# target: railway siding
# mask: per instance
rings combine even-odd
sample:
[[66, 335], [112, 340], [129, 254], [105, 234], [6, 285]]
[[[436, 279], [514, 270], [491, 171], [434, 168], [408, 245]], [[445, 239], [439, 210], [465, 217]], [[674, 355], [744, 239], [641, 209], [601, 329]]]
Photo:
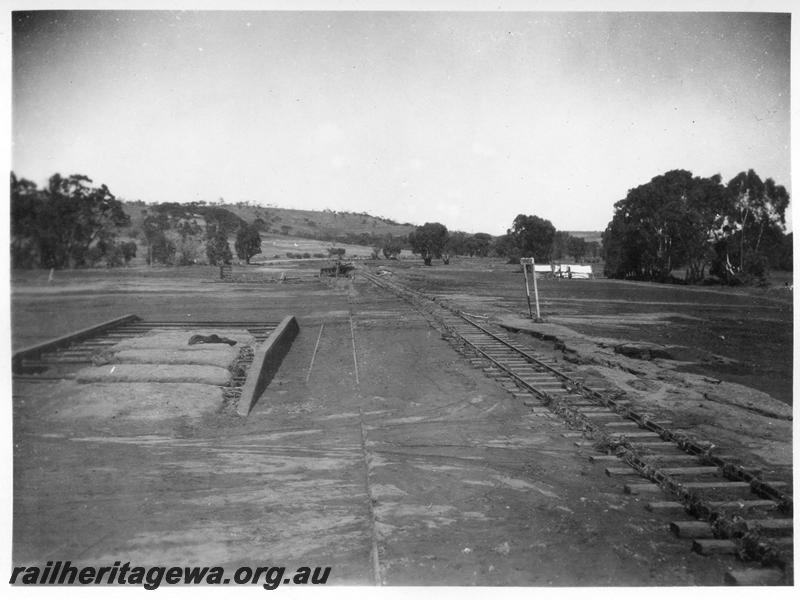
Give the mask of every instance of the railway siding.
[[[631, 480], [623, 484], [627, 493], [662, 495], [675, 499], [695, 521], [672, 521], [671, 528], [676, 535], [693, 539], [693, 548], [699, 552], [712, 547], [711, 540], [724, 540], [733, 544], [738, 559], [757, 565], [728, 578], [728, 583], [749, 585], [750, 581], [787, 584], [793, 583], [793, 553], [791, 516], [793, 504], [789, 482], [763, 480], [758, 467], [745, 467], [734, 458], [721, 455], [711, 441], [695, 439], [690, 432], [671, 430], [669, 424], [632, 409], [629, 403], [617, 400], [605, 390], [591, 387], [572, 377], [572, 368], [557, 366], [552, 360], [521, 347], [510, 339], [507, 333], [477, 321], [442, 300], [383, 277], [360, 271], [370, 282], [405, 299], [429, 317], [473, 366], [482, 367], [506, 389], [518, 395], [528, 393], [525, 404], [534, 404], [534, 398], [581, 432], [597, 447], [616, 457], [627, 466], [606, 468], [607, 475]], [[698, 466], [685, 466], [686, 458], [700, 462]], [[779, 514], [777, 518], [764, 518], [764, 512]], [[669, 460], [672, 454], [681, 456], [675, 464]], [[635, 483], [644, 479], [651, 483]]]

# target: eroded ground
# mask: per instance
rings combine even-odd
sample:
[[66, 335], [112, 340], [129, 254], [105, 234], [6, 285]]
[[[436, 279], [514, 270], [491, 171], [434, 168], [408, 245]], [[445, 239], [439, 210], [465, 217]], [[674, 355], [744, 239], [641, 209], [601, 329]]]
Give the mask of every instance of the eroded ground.
[[[668, 345], [675, 359], [682, 362], [682, 370], [706, 375], [762, 391], [787, 404], [792, 405], [793, 331], [792, 292], [780, 285], [769, 289], [684, 286], [599, 279], [591, 280], [544, 280], [538, 282], [541, 312], [546, 322], [563, 326], [581, 336], [618, 342], [628, 340]], [[461, 259], [448, 266], [440, 265], [427, 269], [410, 262], [383, 262], [396, 278], [417, 288], [447, 299], [478, 314], [493, 316], [527, 314], [524, 280], [519, 266], [505, 264], [501, 261]]]
[[[670, 429], [690, 432], [695, 439], [712, 441], [718, 453], [733, 456], [742, 464], [762, 466], [765, 476], [788, 481], [792, 480], [792, 378], [793, 358], [791, 293], [782, 288], [766, 290], [675, 286], [604, 280], [538, 280], [543, 323], [533, 323], [527, 314], [523, 276], [516, 266], [495, 262], [463, 260], [451, 266], [424, 269], [414, 265], [397, 263], [391, 277], [442, 299], [449, 304], [520, 333], [518, 338], [536, 346], [538, 350], [577, 364], [586, 376], [600, 376], [639, 411], [671, 422]], [[619, 352], [619, 345], [653, 347], [656, 356]]]
[[[409, 305], [360, 281], [291, 283], [282, 285], [231, 285], [150, 277], [128, 279], [96, 289], [90, 280], [56, 293], [18, 285], [13, 292], [15, 338], [19, 347], [128, 312], [159, 319], [197, 318], [275, 321], [295, 313], [301, 330], [278, 374], [246, 420], [222, 411], [198, 419], [50, 419], [47, 409], [59, 390], [38, 383], [14, 387], [14, 563], [28, 564], [60, 559], [95, 566], [119, 560], [140, 564], [259, 565], [332, 565], [331, 583], [410, 585], [719, 585], [732, 562], [689, 553], [688, 542], [670, 536], [666, 519], [643, 510], [644, 500], [627, 494], [564, 435], [569, 429], [545, 411], [531, 411], [463, 359]], [[488, 304], [466, 293], [466, 302], [476, 313]]]

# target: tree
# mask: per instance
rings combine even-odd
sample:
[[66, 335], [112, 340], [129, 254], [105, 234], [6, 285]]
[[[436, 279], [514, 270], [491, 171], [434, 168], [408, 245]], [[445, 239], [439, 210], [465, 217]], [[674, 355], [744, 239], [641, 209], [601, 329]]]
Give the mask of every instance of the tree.
[[629, 191], [625, 199], [615, 204], [615, 214], [604, 238], [604, 245], [609, 253], [606, 259], [606, 271], [609, 276], [649, 279], [664, 279], [672, 269], [674, 260], [673, 238], [677, 225], [671, 219], [673, 212], [667, 208], [676, 202], [685, 191], [686, 182], [691, 180], [691, 173], [684, 171], [670, 171], [664, 175], [653, 178], [650, 182]]
[[456, 255], [464, 255], [468, 254], [468, 249], [467, 244], [469, 237], [465, 232], [459, 231], [451, 231], [448, 235], [444, 250], [449, 254]]
[[567, 248], [570, 255], [574, 258], [575, 262], [581, 263], [587, 251], [587, 245], [585, 239], [573, 236], [569, 236], [567, 243]]
[[165, 234], [174, 251], [170, 260], [170, 264], [181, 266], [187, 266], [197, 264], [200, 260], [202, 254], [201, 249], [202, 244], [200, 239], [193, 235], [184, 235], [180, 231], [172, 230]]
[[591, 259], [599, 259], [601, 252], [601, 246], [600, 242], [596, 241], [590, 241], [592, 242], [587, 242], [586, 253]]
[[[119, 244], [112, 242], [110, 245], [102, 250], [102, 258], [104, 261], [107, 268], [111, 268], [123, 266], [126, 262], [124, 257], [123, 248], [123, 244]], [[96, 250], [99, 247], [95, 246]]]
[[83, 258], [90, 246], [101, 238], [112, 239], [116, 236], [116, 229], [129, 224], [130, 218], [124, 211], [121, 204], [103, 183], [99, 188], [88, 187], [93, 181], [84, 175], [71, 175], [65, 179], [57, 173], [50, 178], [47, 193], [50, 204], [54, 208], [57, 219], [52, 225], [58, 232], [55, 238], [60, 242], [57, 247], [53, 266], [82, 266], [84, 262]]
[[10, 207], [11, 211], [11, 253], [12, 265], [17, 268], [31, 268], [38, 265], [40, 260], [39, 254], [40, 240], [39, 220], [37, 214], [43, 203], [41, 194], [34, 182], [24, 179], [18, 179], [12, 171], [11, 180]]
[[135, 257], [137, 252], [137, 244], [133, 241], [122, 243], [121, 248], [122, 256], [125, 264], [128, 265], [131, 259]]
[[130, 220], [119, 202], [105, 185], [91, 187], [92, 180], [83, 175], [71, 175], [65, 179], [56, 173], [49, 179], [47, 188], [39, 191], [33, 183], [23, 179], [19, 181], [12, 172], [11, 181], [11, 208], [14, 263], [51, 268], [78, 267], [86, 265], [90, 257], [88, 251], [102, 241], [110, 248], [109, 242], [116, 236], [118, 228], [128, 225]]
[[749, 283], [753, 278], [764, 281], [771, 261], [768, 251], [777, 251], [785, 231], [785, 213], [789, 204], [789, 195], [784, 187], [776, 184], [771, 178], [764, 181], [752, 170], [740, 173], [728, 182], [725, 192], [724, 224], [715, 244], [716, 255], [712, 269], [713, 273], [729, 283]]
[[210, 265], [226, 265], [231, 263], [233, 256], [225, 232], [218, 229], [216, 225], [208, 224], [206, 234], [207, 239], [206, 244], [206, 254]]
[[480, 232], [473, 235], [468, 241], [469, 252], [470, 256], [477, 256], [484, 257], [488, 256], [493, 237], [489, 234]]
[[149, 214], [144, 218], [142, 228], [142, 234], [147, 250], [146, 263], [151, 266], [157, 263], [170, 264], [175, 253], [174, 244], [171, 250], [168, 245], [165, 233], [170, 227], [167, 214], [166, 212], [159, 211], [154, 214]]
[[[201, 211], [208, 223], [214, 223], [219, 231], [226, 236], [234, 232], [240, 227], [247, 224], [244, 220], [227, 209], [217, 206], [203, 208]], [[222, 197], [219, 202], [222, 203]]]
[[643, 269], [640, 258], [645, 253], [646, 241], [637, 226], [628, 219], [616, 214], [602, 235], [602, 243], [604, 263], [604, 272], [607, 277], [623, 279], [632, 278], [637, 279], [643, 277]]
[[676, 236], [680, 249], [679, 256], [686, 268], [685, 280], [690, 283], [702, 281], [705, 277], [705, 269], [715, 257], [713, 242], [718, 239], [721, 233], [722, 217], [725, 211], [725, 191], [719, 175], [715, 175], [710, 178], [695, 177], [681, 198], [674, 216], [676, 220]]
[[387, 234], [383, 239], [382, 246], [382, 253], [387, 260], [394, 260], [399, 256], [402, 250], [402, 244], [401, 239], [393, 237], [391, 234]]
[[491, 235], [484, 233], [470, 234], [460, 231], [449, 232], [445, 246], [445, 250], [448, 254], [466, 256], [487, 256], [492, 239]]
[[554, 236], [551, 254], [551, 258], [555, 260], [560, 260], [566, 256], [569, 252], [569, 242], [572, 238], [567, 231], [557, 231]]
[[720, 188], [718, 175], [712, 178], [693, 177], [690, 171], [673, 170], [629, 191], [625, 199], [615, 203], [615, 214], [603, 237], [607, 276], [614, 277], [667, 281], [671, 279], [673, 270], [685, 265], [690, 265], [686, 278], [690, 280], [700, 279], [708, 259], [709, 239], [719, 213]]
[[261, 239], [257, 225], [253, 224], [249, 225], [244, 225], [239, 228], [236, 235], [235, 248], [238, 258], [246, 260], [246, 264], [250, 264], [250, 259], [257, 254], [261, 254]]
[[783, 234], [776, 243], [770, 254], [772, 258], [770, 265], [773, 268], [786, 271], [793, 271], [793, 233], [788, 234]]
[[509, 232], [513, 239], [515, 247], [520, 251], [522, 256], [533, 257], [537, 262], [549, 263], [551, 259], [552, 249], [556, 231], [551, 222], [534, 215], [527, 216], [519, 214], [515, 219]]
[[165, 265], [170, 265], [174, 263], [176, 252], [176, 247], [173, 241], [168, 238], [165, 232], [161, 231], [154, 231], [150, 236], [148, 242], [148, 255], [146, 258], [146, 263], [151, 266], [158, 263]]
[[447, 242], [448, 236], [448, 231], [446, 227], [439, 223], [427, 223], [418, 227], [408, 235], [408, 241], [413, 252], [422, 256], [426, 265], [431, 265], [431, 258], [440, 258]]
[[606, 275], [610, 277], [670, 281], [674, 269], [685, 268], [685, 280], [690, 283], [703, 280], [708, 265], [712, 274], [732, 283], [765, 278], [770, 261], [769, 252], [777, 254], [785, 227], [785, 213], [789, 200], [786, 190], [769, 179], [764, 182], [752, 171], [742, 172], [723, 187], [719, 174], [709, 178], [693, 176], [689, 171], [675, 170], [653, 178], [649, 183], [630, 189], [626, 198], [616, 203], [614, 216], [603, 234], [603, 248]]
[[508, 258], [510, 262], [518, 262], [521, 255], [519, 250], [516, 245], [514, 237], [510, 234], [510, 229], [508, 233], [497, 237], [492, 240], [490, 251], [493, 255], [502, 258]]

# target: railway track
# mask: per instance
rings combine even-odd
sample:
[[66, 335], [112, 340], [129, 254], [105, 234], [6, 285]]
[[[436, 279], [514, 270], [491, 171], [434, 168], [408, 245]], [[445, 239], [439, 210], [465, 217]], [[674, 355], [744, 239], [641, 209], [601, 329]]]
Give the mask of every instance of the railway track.
[[[41, 381], [65, 379], [72, 379], [77, 371], [84, 367], [91, 366], [98, 357], [122, 340], [158, 331], [194, 331], [201, 330], [210, 334], [228, 329], [245, 329], [253, 335], [257, 344], [262, 343], [276, 327], [278, 323], [243, 321], [145, 321], [135, 315], [127, 315], [110, 321], [18, 351], [12, 356], [12, 370], [15, 381]], [[246, 373], [254, 357], [253, 349], [243, 348], [236, 363], [232, 368], [233, 374], [231, 386], [224, 389], [226, 399], [230, 401], [238, 397], [246, 379]]]
[[559, 366], [551, 359], [513, 341], [508, 333], [448, 305], [434, 297], [361, 269], [357, 272], [375, 285], [405, 299], [418, 309], [471, 363], [497, 379], [502, 386], [535, 411], [552, 411], [577, 430], [573, 435], [582, 438], [575, 444], [594, 451], [589, 460], [605, 469], [607, 475], [619, 480], [623, 492], [648, 498], [647, 508], [670, 519], [670, 528], [675, 535], [691, 541], [692, 550], [702, 555], [730, 555], [738, 560], [728, 574], [726, 583], [736, 585], [791, 585], [793, 581], [793, 500], [789, 482], [764, 480], [758, 467], [742, 465], [736, 457], [718, 454], [710, 441], [694, 439], [688, 432], [670, 429], [670, 423], [633, 410], [630, 405], [603, 388], [587, 384], [569, 367]]

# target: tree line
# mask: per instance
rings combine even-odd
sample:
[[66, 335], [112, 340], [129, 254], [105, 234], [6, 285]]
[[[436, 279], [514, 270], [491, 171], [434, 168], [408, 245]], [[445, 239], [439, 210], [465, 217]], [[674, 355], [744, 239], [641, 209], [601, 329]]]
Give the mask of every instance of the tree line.
[[533, 257], [537, 263], [545, 264], [570, 258], [576, 262], [582, 262], [586, 260], [597, 260], [600, 254], [600, 244], [594, 241], [588, 242], [581, 237], [572, 235], [565, 231], [559, 231], [549, 220], [533, 215], [527, 215], [519, 214], [514, 220], [511, 227], [505, 235], [498, 237], [495, 241], [495, 255], [504, 256], [511, 262], [517, 263], [521, 257]]
[[505, 235], [494, 237], [485, 233], [468, 234], [458, 231], [450, 233], [445, 226], [439, 223], [428, 223], [415, 229], [407, 238], [413, 252], [420, 255], [429, 266], [434, 258], [441, 258], [446, 264], [452, 255], [476, 256], [495, 256], [505, 258], [511, 263], [518, 263], [521, 257], [533, 257], [537, 262], [546, 263], [570, 257], [578, 263], [590, 257], [597, 258], [601, 249], [597, 242], [588, 242], [584, 239], [556, 229], [550, 221], [537, 216], [520, 214], [515, 219]]
[[39, 189], [31, 180], [19, 179], [12, 172], [10, 201], [11, 221], [11, 257], [13, 266], [22, 268], [39, 267], [52, 268], [81, 267], [94, 264], [102, 260], [111, 266], [127, 262], [135, 255], [136, 245], [118, 243], [116, 238], [118, 229], [129, 224], [130, 218], [124, 211], [121, 204], [104, 184], [93, 188], [91, 179], [83, 175], [72, 175], [66, 178], [56, 174], [49, 178], [47, 188]]
[[[427, 265], [435, 258], [448, 262], [451, 256], [498, 256], [516, 263], [523, 255], [543, 264], [570, 257], [577, 262], [602, 258], [607, 277], [673, 282], [682, 273], [684, 282], [697, 283], [709, 278], [731, 284], [764, 282], [770, 269], [792, 270], [792, 234], [786, 234], [786, 211], [789, 205], [789, 192], [771, 179], [762, 180], [753, 170], [742, 172], [724, 185], [720, 176], [698, 177], [685, 170], [672, 170], [630, 190], [625, 198], [614, 205], [614, 214], [602, 236], [602, 245], [557, 230], [550, 221], [534, 215], [518, 214], [504, 236], [448, 230], [442, 223], [425, 223], [404, 236], [351, 233], [334, 237], [324, 234], [324, 240], [373, 247], [373, 257], [396, 258], [404, 248], [420, 255]], [[125, 266], [143, 245], [147, 264], [184, 265], [206, 262], [213, 265], [231, 263], [234, 254], [247, 263], [261, 251], [261, 232], [270, 231], [264, 217], [248, 223], [223, 206], [203, 202], [146, 204], [139, 202], [129, 203], [129, 209], [138, 207], [141, 212], [134, 227], [122, 204], [105, 185], [96, 186], [86, 175], [52, 176], [43, 189], [11, 172], [11, 264], [17, 268], [75, 268], [100, 265]], [[233, 252], [228, 240], [235, 238]]]
[[231, 235], [235, 236], [234, 247], [237, 257], [249, 264], [251, 258], [261, 252], [261, 240], [258, 221], [249, 224], [238, 216], [224, 208], [198, 203], [181, 204], [177, 203], [159, 203], [142, 210], [142, 232], [132, 232], [143, 240], [147, 250], [146, 263], [183, 266], [200, 263], [204, 253], [207, 262], [212, 265], [231, 264], [233, 257], [229, 241]]
[[[11, 172], [11, 257], [14, 268], [76, 268], [103, 265], [111, 267], [128, 264], [140, 247], [144, 249], [144, 260], [149, 265], [229, 264], [235, 256], [246, 262], [261, 252], [261, 233], [269, 230], [269, 222], [260, 217], [249, 223], [221, 205], [199, 201], [188, 203], [166, 202], [147, 205], [140, 201], [128, 203], [128, 208], [137, 218], [134, 224], [121, 199], [117, 199], [105, 185], [94, 186], [92, 180], [83, 175], [53, 175], [44, 189], [39, 189], [33, 182], [18, 178]], [[515, 262], [521, 256], [535, 255], [538, 260], [559, 259], [568, 252], [579, 261], [586, 253], [588, 247], [583, 240], [555, 230], [551, 223], [534, 216], [518, 215], [507, 235], [494, 237], [486, 233], [449, 232], [441, 223], [428, 223], [415, 229], [407, 236], [380, 235], [367, 233], [348, 233], [333, 237], [320, 231], [320, 240], [373, 247], [373, 258], [397, 258], [404, 248], [420, 254], [429, 265], [433, 258], [448, 260], [452, 256], [501, 256]], [[228, 241], [235, 237], [233, 252]]]
[[789, 195], [784, 187], [769, 179], [763, 180], [752, 170], [740, 173], [724, 185], [719, 175], [698, 177], [685, 170], [673, 170], [629, 191], [626, 197], [615, 204], [613, 218], [602, 235], [605, 273], [608, 277], [657, 281], [675, 281], [674, 272], [683, 270], [683, 282], [699, 283], [709, 275], [716, 280], [731, 284], [764, 283], [770, 268], [792, 270], [792, 234], [786, 235], [785, 215], [789, 204]]
[[[141, 229], [132, 228], [130, 215], [125, 212], [123, 203], [113, 195], [106, 185], [94, 186], [92, 180], [84, 175], [52, 175], [45, 188], [40, 189], [31, 181], [17, 177], [12, 171], [10, 183], [11, 261], [14, 268], [77, 268], [101, 265], [112, 267], [128, 264], [136, 255], [139, 240], [146, 249], [146, 264], [185, 265], [200, 262], [203, 253], [211, 265], [230, 263], [233, 256], [228, 240], [230, 235], [235, 235], [234, 247], [238, 257], [247, 262], [262, 250], [258, 223], [249, 224], [226, 209], [204, 203], [161, 203], [142, 209]], [[126, 232], [127, 241], [120, 240]], [[204, 225], [197, 222], [199, 216]]]

